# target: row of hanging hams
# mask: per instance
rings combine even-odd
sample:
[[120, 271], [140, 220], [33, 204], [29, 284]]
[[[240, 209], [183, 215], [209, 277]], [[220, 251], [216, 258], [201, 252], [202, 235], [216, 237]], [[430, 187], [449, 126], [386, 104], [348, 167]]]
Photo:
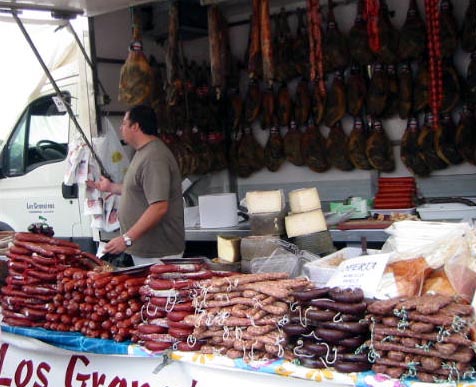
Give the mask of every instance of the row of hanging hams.
[[[368, 169], [390, 172], [395, 168], [392, 145], [383, 126], [382, 120], [397, 117], [408, 122], [402, 141], [401, 158], [405, 166], [416, 175], [427, 176], [432, 171], [463, 162], [476, 163], [476, 135], [471, 126], [474, 119], [473, 107], [476, 102], [476, 53], [472, 54], [464, 77], [457, 73], [452, 57], [459, 46], [466, 52], [473, 52], [476, 48], [472, 16], [476, 7], [476, 0], [470, 0], [461, 29], [456, 23], [449, 0], [425, 0], [425, 22], [415, 0], [409, 0], [406, 18], [399, 30], [391, 22], [391, 13], [385, 0], [358, 0], [353, 26], [346, 35], [341, 31], [334, 11], [335, 5], [332, 0], [327, 1], [327, 13], [322, 13], [322, 0], [306, 0], [306, 9], [296, 9], [297, 25], [295, 34], [291, 33], [288, 18], [291, 13], [283, 9], [271, 16], [269, 0], [253, 0], [246, 63], [248, 82], [244, 91], [238, 88], [239, 71], [233, 68], [226, 21], [216, 5], [208, 7], [210, 65], [189, 62], [179, 53], [178, 18], [176, 4], [171, 3], [165, 68], [151, 57], [146, 70], [138, 28], [134, 26], [133, 44], [121, 75], [120, 98], [124, 103], [132, 104], [150, 101], [159, 118], [161, 136], [174, 152], [183, 175], [200, 174], [231, 168], [239, 177], [247, 177], [264, 167], [275, 173], [287, 161], [297, 166], [307, 166], [315, 172], [324, 172], [333, 167], [341, 170]], [[267, 131], [269, 137], [263, 147], [252, 132], [258, 126]], [[341, 125], [346, 115], [354, 118], [354, 124], [348, 135]], [[451, 117], [464, 105], [460, 121], [456, 126]], [[289, 85], [290, 79], [298, 81], [293, 94]], [[319, 125], [329, 127], [327, 138], [321, 132]], [[365, 124], [362, 117], [368, 117]]]

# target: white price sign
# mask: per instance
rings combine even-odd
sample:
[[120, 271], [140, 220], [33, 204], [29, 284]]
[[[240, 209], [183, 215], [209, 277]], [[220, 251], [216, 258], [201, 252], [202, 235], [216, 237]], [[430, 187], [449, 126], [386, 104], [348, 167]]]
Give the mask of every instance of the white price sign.
[[329, 280], [326, 285], [330, 287], [353, 288], [360, 288], [363, 290], [365, 297], [375, 297], [378, 286], [388, 261], [390, 254], [373, 254], [344, 260], [338, 267], [337, 271], [335, 273]]

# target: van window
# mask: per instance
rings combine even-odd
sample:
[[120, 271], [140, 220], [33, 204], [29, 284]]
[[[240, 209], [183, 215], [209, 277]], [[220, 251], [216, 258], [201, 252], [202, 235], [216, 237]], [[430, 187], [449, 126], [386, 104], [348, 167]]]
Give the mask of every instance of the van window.
[[[66, 158], [68, 147], [69, 117], [67, 113], [58, 111], [57, 107], [52, 97], [55, 95], [50, 95], [36, 100], [29, 105], [18, 122], [5, 148], [6, 152], [4, 155], [4, 172], [6, 176], [17, 176], [22, 175], [42, 165], [49, 163], [62, 161]], [[69, 95], [65, 95], [69, 100]]]

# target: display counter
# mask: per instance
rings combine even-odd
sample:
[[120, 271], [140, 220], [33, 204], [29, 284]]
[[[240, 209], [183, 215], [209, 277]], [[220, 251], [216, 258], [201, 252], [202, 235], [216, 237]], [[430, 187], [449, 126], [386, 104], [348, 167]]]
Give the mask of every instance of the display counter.
[[[208, 241], [212, 242], [216, 242], [217, 235], [225, 235], [243, 237], [252, 235], [250, 227], [248, 222], [244, 222], [234, 227], [213, 229], [209, 228], [208, 229], [197, 227], [187, 227], [185, 230], [186, 240], [191, 242], [196, 241], [204, 242]], [[346, 245], [355, 245], [360, 244], [361, 238], [364, 237], [370, 242], [383, 243], [388, 238], [388, 234], [382, 229], [364, 229], [342, 230], [331, 228], [329, 230], [334, 242], [342, 243]]]
[[[0, 338], [0, 386], [64, 386], [68, 387], [83, 386], [97, 387], [101, 386], [142, 387], [208, 387], [225, 385], [229, 387], [255, 387], [301, 387], [311, 386], [326, 387], [410, 387], [433, 386], [433, 384], [416, 382], [411, 380], [401, 381], [391, 379], [385, 375], [369, 372], [342, 374], [329, 369], [309, 369], [284, 360], [245, 363], [240, 359], [233, 360], [224, 356], [216, 355], [206, 355], [194, 352], [169, 351], [158, 353], [151, 353], [140, 346], [129, 342], [123, 343], [115, 343], [109, 340], [87, 338], [77, 333], [65, 333], [36, 329], [3, 326]], [[445, 383], [445, 386], [472, 387], [476, 381]]]

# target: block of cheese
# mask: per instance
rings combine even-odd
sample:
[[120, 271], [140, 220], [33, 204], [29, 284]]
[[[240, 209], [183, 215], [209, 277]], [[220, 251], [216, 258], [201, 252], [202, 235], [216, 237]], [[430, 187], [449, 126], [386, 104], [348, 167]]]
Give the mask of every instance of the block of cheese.
[[281, 190], [273, 190], [269, 191], [251, 191], [246, 193], [246, 204], [249, 214], [260, 213], [266, 213], [279, 212], [283, 210], [284, 206], [283, 194]]
[[225, 261], [230, 262], [235, 262], [239, 261], [240, 257], [240, 250], [241, 238], [234, 236], [223, 236], [217, 235], [217, 253], [219, 258]]
[[317, 210], [294, 214], [289, 215], [285, 217], [285, 224], [286, 232], [288, 237], [294, 237], [313, 233], [327, 230], [327, 226], [323, 212], [319, 209]]
[[299, 213], [321, 209], [321, 205], [320, 198], [316, 187], [311, 188], [303, 188], [294, 190], [289, 192], [289, 201], [290, 209], [292, 213]]

